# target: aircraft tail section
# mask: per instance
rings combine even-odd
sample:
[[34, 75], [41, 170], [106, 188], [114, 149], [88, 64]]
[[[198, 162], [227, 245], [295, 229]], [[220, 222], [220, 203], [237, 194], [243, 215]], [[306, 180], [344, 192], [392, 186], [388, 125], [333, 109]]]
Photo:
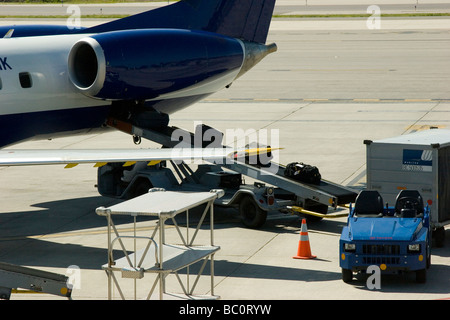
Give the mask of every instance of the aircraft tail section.
[[165, 28], [171, 28], [208, 31], [244, 40], [260, 43], [265, 43], [267, 36], [275, 4], [275, 0], [182, 0], [177, 3], [111, 22], [83, 30], [82, 33], [95, 33], [134, 29]]
[[265, 43], [267, 36], [275, 4], [275, 0], [225, 0], [223, 1], [218, 1], [220, 4], [216, 14], [210, 20], [208, 27], [209, 31], [249, 41], [261, 43]]

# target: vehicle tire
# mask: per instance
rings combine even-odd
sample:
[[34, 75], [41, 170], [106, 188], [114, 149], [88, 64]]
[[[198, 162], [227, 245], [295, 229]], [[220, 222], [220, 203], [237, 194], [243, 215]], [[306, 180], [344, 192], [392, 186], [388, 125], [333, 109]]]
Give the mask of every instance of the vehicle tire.
[[431, 250], [430, 245], [431, 244], [427, 243], [427, 247], [426, 256], [427, 254], [426, 261], [426, 268], [429, 269], [431, 265]]
[[148, 193], [149, 189], [153, 187], [151, 183], [148, 179], [144, 178], [140, 178], [139, 180], [134, 183], [133, 190], [131, 193], [131, 198], [134, 198], [144, 194]]
[[267, 216], [267, 212], [259, 207], [251, 196], [246, 196], [241, 199], [239, 206], [239, 211], [242, 223], [247, 227], [255, 229], [262, 227], [266, 220]]
[[352, 270], [342, 268], [342, 279], [345, 283], [349, 283], [351, 282], [353, 278], [353, 274]]
[[426, 281], [426, 269], [420, 269], [422, 270], [417, 270], [416, 273], [416, 282], [419, 283], [425, 283]]
[[433, 233], [433, 234], [435, 238], [435, 242], [437, 247], [442, 247], [444, 246], [445, 238], [445, 231], [444, 227], [438, 227]]

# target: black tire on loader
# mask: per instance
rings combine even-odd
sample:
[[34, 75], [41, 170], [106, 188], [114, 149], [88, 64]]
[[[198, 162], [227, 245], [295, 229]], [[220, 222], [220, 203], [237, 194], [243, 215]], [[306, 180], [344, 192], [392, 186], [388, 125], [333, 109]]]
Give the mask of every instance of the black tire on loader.
[[267, 212], [259, 207], [253, 198], [253, 197], [246, 195], [241, 200], [239, 204], [239, 211], [242, 223], [248, 228], [257, 229], [263, 226], [266, 221], [267, 216]]

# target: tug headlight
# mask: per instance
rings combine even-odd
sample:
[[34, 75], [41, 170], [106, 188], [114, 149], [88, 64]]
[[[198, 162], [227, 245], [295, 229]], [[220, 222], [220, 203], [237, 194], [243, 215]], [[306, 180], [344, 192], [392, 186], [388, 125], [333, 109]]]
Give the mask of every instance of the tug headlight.
[[344, 251], [349, 252], [354, 252], [356, 249], [356, 244], [352, 243], [345, 243], [344, 246]]
[[408, 246], [408, 252], [419, 252], [421, 251], [421, 247], [420, 244], [411, 244], [409, 245]]

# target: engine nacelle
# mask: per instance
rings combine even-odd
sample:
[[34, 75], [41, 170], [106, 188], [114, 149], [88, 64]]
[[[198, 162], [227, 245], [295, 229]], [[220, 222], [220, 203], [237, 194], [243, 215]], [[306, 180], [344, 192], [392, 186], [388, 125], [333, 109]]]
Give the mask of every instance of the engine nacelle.
[[239, 72], [244, 60], [244, 47], [242, 42], [236, 39], [206, 32], [196, 31], [164, 29], [145, 29], [110, 32], [89, 36], [78, 41], [73, 47], [69, 55], [69, 75], [72, 82], [81, 92], [88, 96], [106, 100], [148, 100], [158, 98], [175, 98], [181, 95], [191, 95], [211, 93], [227, 85], [234, 80]]

